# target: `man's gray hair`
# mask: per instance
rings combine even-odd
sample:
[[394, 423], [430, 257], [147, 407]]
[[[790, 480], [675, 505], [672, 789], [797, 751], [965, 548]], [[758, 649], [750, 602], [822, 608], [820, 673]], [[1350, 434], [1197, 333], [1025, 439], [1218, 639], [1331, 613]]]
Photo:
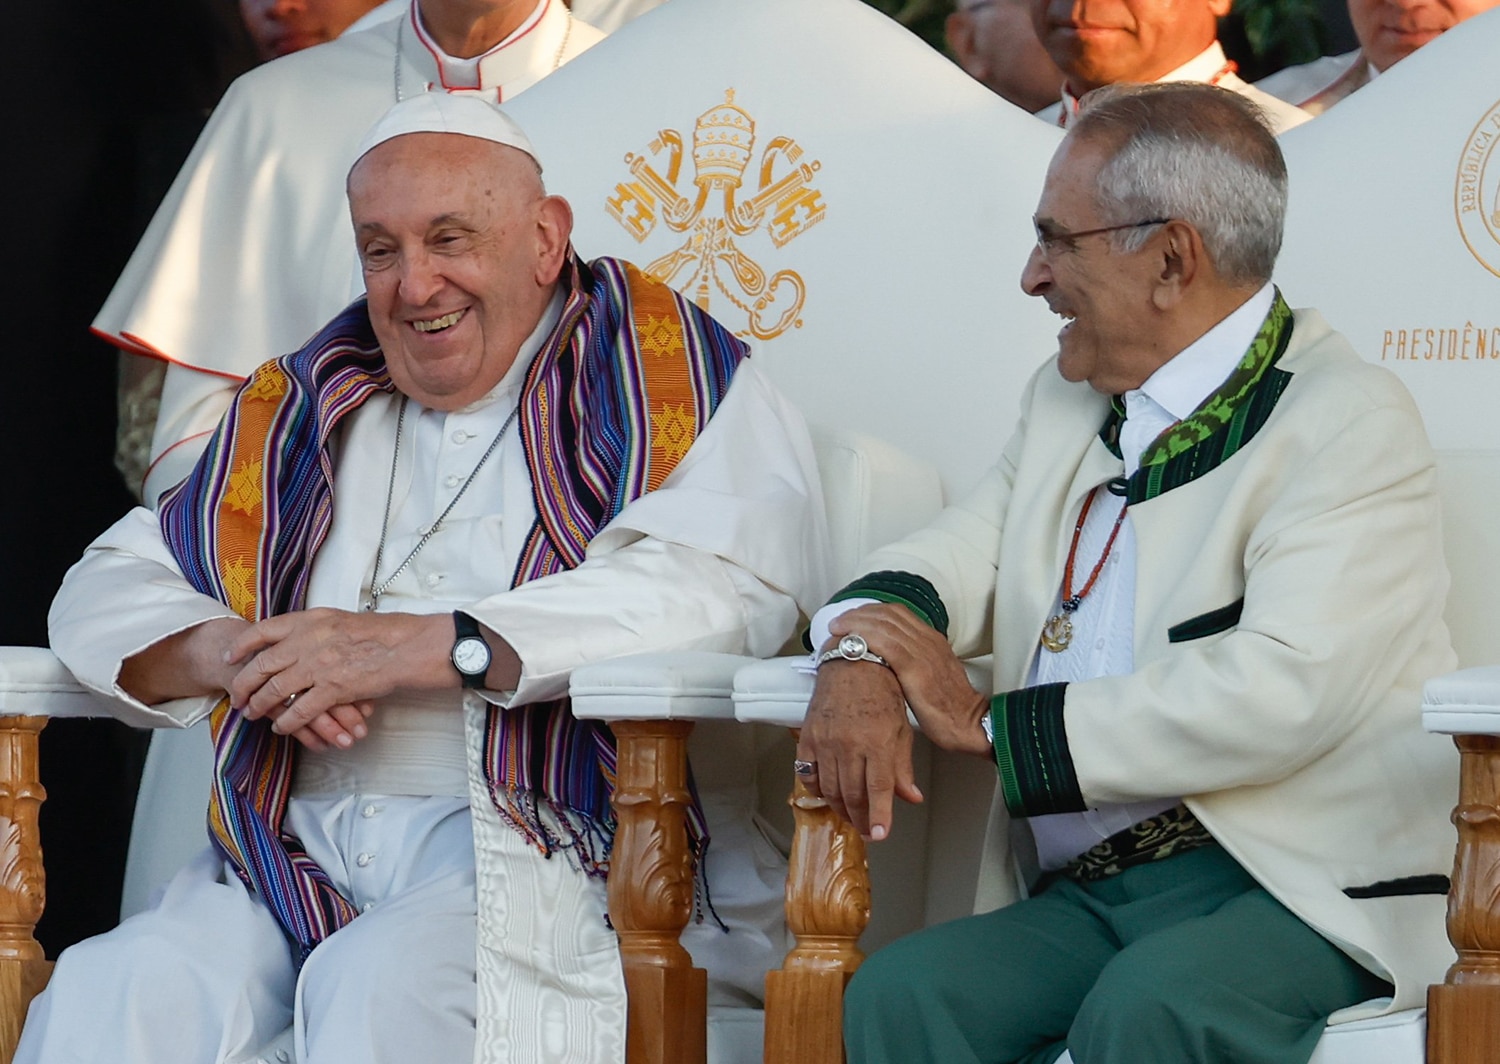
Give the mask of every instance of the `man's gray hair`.
[[[1281, 245], [1287, 198], [1287, 173], [1284, 158], [1260, 108], [1239, 94], [1205, 84], [1180, 82], [1143, 85], [1112, 85], [1087, 94], [1068, 134], [1100, 143], [1112, 154], [1098, 174], [1097, 205], [1106, 224], [1128, 224], [1154, 218], [1180, 219], [1194, 225], [1219, 276], [1233, 285], [1262, 284], [1269, 280]], [[1123, 250], [1138, 250], [1153, 232], [1148, 228], [1112, 234]]]

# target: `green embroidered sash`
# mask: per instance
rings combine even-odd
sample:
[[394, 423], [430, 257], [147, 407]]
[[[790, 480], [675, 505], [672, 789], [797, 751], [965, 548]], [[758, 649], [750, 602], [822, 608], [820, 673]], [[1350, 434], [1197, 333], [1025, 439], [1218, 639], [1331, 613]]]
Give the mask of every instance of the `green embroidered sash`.
[[[1145, 501], [1208, 473], [1233, 455], [1259, 431], [1290, 380], [1290, 374], [1275, 368], [1292, 337], [1292, 312], [1278, 289], [1271, 307], [1246, 352], [1226, 380], [1189, 415], [1163, 432], [1142, 453], [1139, 470], [1127, 480], [1126, 494], [1129, 505]], [[1111, 409], [1099, 436], [1113, 454], [1120, 456], [1117, 434], [1126, 414], [1121, 397], [1111, 399]]]

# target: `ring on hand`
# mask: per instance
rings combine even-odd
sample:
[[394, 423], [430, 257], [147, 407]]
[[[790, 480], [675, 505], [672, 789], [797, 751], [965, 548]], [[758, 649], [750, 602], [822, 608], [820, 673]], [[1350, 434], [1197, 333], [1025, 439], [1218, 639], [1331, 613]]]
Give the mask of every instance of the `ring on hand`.
[[303, 692], [294, 692], [285, 699], [283, 703], [284, 707], [290, 709]]
[[816, 762], [798, 759], [794, 759], [794, 770], [797, 775], [803, 777], [809, 777], [815, 775], [817, 771]]

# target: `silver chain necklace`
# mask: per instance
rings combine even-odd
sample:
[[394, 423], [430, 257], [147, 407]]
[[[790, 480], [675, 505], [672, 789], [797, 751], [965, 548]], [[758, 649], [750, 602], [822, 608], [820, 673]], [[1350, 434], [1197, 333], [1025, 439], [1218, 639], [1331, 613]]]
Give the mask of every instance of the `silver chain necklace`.
[[519, 405], [511, 411], [503, 425], [470, 474], [442, 512], [421, 536], [418, 542], [397, 568], [384, 580], [376, 583], [383, 557], [393, 500], [400, 446], [409, 398], [403, 395], [399, 409], [390, 478], [380, 537], [372, 575], [372, 585], [365, 611], [374, 612], [381, 596], [387, 592], [393, 582], [407, 569], [418, 554], [438, 531], [444, 521], [473, 482], [477, 474], [491, 456], [518, 415]]
[[[409, 15], [403, 14], [398, 20], [398, 27], [394, 60], [393, 75], [395, 102], [400, 103], [404, 98], [402, 62], [405, 23]], [[567, 9], [565, 31], [553, 61], [552, 70], [556, 71], [560, 67], [570, 39], [573, 22], [571, 11]]]

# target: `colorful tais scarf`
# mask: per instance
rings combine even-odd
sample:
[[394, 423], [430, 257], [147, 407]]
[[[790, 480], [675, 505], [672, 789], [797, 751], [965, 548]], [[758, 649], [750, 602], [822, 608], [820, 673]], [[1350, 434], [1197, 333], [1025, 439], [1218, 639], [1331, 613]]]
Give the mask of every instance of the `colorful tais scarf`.
[[[530, 367], [520, 401], [520, 428], [538, 516], [511, 585], [578, 566], [591, 539], [631, 501], [662, 484], [714, 412], [747, 348], [697, 306], [618, 259], [583, 262], [571, 254], [562, 280], [566, 297], [560, 320]], [[342, 419], [375, 392], [394, 390], [362, 299], [346, 309], [300, 351], [264, 365], [245, 383], [191, 476], [163, 499], [159, 517], [167, 543], [192, 585], [252, 621], [303, 608], [312, 559], [328, 533], [332, 510], [330, 440]], [[226, 698], [210, 715], [217, 762], [208, 823], [216, 846], [279, 920], [302, 961], [319, 942], [354, 918], [356, 911], [283, 826], [297, 744], [231, 709]], [[607, 726], [575, 719], [561, 701], [504, 710], [492, 707], [486, 727], [483, 772], [500, 814], [545, 853], [566, 845], [590, 875], [604, 876], [615, 823], [610, 806], [616, 752]], [[690, 825], [695, 853], [707, 839], [699, 812]], [[542, 808], [550, 809], [564, 839], [543, 821]]]

